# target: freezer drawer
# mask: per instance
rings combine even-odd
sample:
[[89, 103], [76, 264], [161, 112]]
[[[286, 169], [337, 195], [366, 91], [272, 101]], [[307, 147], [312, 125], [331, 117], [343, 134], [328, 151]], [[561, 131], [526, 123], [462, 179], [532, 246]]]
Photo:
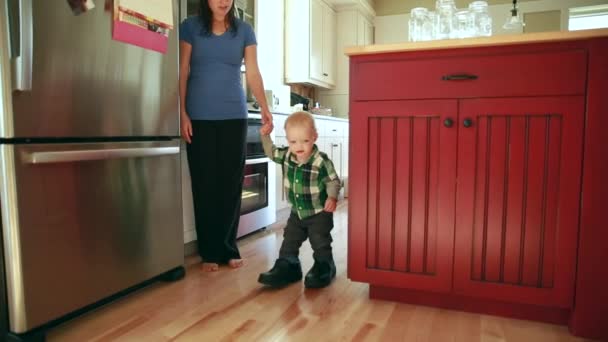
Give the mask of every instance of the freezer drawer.
[[[10, 322], [10, 330], [17, 333], [26, 331], [182, 265], [184, 260], [179, 153], [179, 140], [161, 142], [22, 145], [2, 145], [3, 179], [3, 236]], [[11, 188], [10, 177], [15, 180]]]

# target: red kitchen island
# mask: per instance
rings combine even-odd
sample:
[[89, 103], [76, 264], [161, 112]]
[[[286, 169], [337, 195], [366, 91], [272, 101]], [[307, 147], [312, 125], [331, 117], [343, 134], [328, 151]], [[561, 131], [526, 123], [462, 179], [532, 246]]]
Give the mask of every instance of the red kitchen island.
[[608, 132], [608, 30], [542, 33], [347, 48], [346, 54], [350, 56], [350, 167], [348, 276], [351, 280], [370, 284], [369, 297], [569, 325], [572, 334], [608, 340]]

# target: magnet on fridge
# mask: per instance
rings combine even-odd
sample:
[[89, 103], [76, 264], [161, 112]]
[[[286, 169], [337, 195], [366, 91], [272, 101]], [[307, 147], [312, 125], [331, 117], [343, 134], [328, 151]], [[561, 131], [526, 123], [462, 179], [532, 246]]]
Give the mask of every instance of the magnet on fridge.
[[79, 15], [88, 11], [96, 7], [93, 1], [94, 0], [66, 0], [69, 5], [74, 15]]

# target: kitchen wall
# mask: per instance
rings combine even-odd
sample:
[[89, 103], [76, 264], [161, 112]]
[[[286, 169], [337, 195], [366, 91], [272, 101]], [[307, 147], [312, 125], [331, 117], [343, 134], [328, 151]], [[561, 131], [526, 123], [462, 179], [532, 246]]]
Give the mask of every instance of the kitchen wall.
[[[529, 22], [530, 30], [525, 32], [553, 31], [559, 26], [560, 30], [567, 30], [569, 13], [568, 8], [606, 4], [608, 0], [520, 0], [517, 7]], [[389, 0], [376, 0], [377, 7], [381, 9], [384, 14], [376, 17], [375, 22], [375, 40], [377, 44], [407, 42], [408, 30], [407, 23], [409, 19], [409, 10], [419, 5], [429, 8], [434, 8], [434, 0], [413, 0], [409, 1]], [[504, 0], [490, 0], [489, 11], [493, 18], [493, 35], [513, 34], [513, 31], [504, 30], [502, 26], [509, 15], [513, 2]], [[470, 1], [457, 0], [457, 5], [464, 8]], [[555, 24], [556, 10], [559, 14], [559, 25]], [[546, 15], [537, 15], [542, 12], [554, 12]]]
[[279, 104], [274, 110], [285, 111], [289, 111], [290, 99], [290, 88], [284, 84], [284, 31], [285, 23], [284, 18], [285, 0], [261, 0], [255, 1], [255, 22], [256, 36], [258, 43], [257, 51], [258, 53], [258, 62], [261, 74], [263, 78], [265, 89], [273, 90], [273, 95], [277, 96]]
[[[403, 14], [409, 13], [412, 8], [419, 7], [434, 8], [435, 4], [435, 0], [375, 0], [375, 10], [377, 15], [380, 16]], [[512, 0], [486, 0], [489, 5], [512, 4]], [[472, 1], [468, 0], [456, 0], [455, 3], [458, 8], [464, 8]], [[533, 0], [519, 0], [518, 3], [522, 3], [528, 1], [535, 1]]]
[[551, 11], [534, 12], [524, 13], [524, 21], [527, 25], [523, 28], [525, 33], [539, 32], [554, 31], [561, 31], [561, 10], [549, 10]]

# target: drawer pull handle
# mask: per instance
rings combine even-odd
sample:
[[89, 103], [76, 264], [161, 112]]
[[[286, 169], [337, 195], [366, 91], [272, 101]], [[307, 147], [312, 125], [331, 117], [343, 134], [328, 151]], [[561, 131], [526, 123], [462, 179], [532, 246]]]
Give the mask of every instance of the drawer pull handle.
[[478, 78], [478, 76], [477, 75], [467, 74], [453, 74], [449, 75], [446, 75], [442, 76], [442, 80], [447, 81], [455, 81], [470, 80], [474, 80]]

